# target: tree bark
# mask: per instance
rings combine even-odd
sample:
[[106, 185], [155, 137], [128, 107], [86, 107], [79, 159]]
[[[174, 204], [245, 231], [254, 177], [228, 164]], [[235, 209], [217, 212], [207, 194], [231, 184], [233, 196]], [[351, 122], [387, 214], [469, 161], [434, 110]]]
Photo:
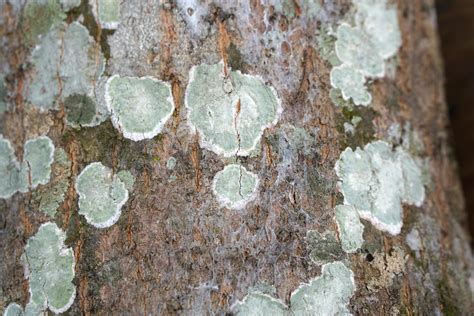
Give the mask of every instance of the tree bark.
[[[425, 161], [430, 180], [426, 186], [426, 196], [421, 207], [404, 205], [402, 233], [394, 236], [379, 230], [365, 220], [364, 244], [358, 251], [338, 257], [354, 272], [356, 290], [347, 306], [352, 314], [460, 315], [472, 313], [472, 261], [462, 194], [447, 131], [448, 119], [443, 90], [443, 69], [439, 52], [434, 1], [396, 0], [402, 40], [393, 74], [373, 81], [369, 87], [373, 99], [370, 106], [348, 109], [334, 105], [330, 96], [330, 62], [323, 58], [321, 39], [324, 28], [336, 26], [353, 13], [351, 0], [317, 1], [308, 6], [306, 1], [156, 1], [144, 0], [122, 1], [119, 27], [115, 30], [102, 30], [86, 0], [66, 13], [65, 22], [79, 21], [86, 26], [106, 59], [105, 75], [151, 76], [170, 83], [175, 107], [174, 113], [158, 136], [140, 141], [128, 140], [108, 120], [95, 127], [74, 128], [66, 124], [64, 103], [59, 101], [59, 108], [40, 111], [26, 99], [23, 92], [31, 74], [30, 59], [34, 46], [27, 41], [20, 26], [24, 4], [7, 1], [2, 3], [0, 64], [4, 75], [6, 111], [1, 116], [1, 134], [13, 144], [17, 158], [21, 160], [25, 140], [42, 135], [51, 138], [57, 150], [63, 148], [71, 163], [67, 175], [67, 190], [54, 218], [38, 210], [42, 192], [47, 192], [47, 186], [0, 200], [0, 297], [4, 307], [14, 301], [24, 307], [29, 300], [28, 283], [20, 258], [28, 239], [35, 234], [42, 223], [53, 221], [66, 233], [66, 245], [74, 250], [76, 299], [67, 314], [200, 315], [233, 313], [232, 306], [254, 289], [273, 288], [271, 295], [289, 305], [292, 291], [321, 274], [321, 265], [310, 261], [311, 247], [306, 237], [309, 230], [338, 232], [333, 209], [343, 201], [334, 167], [344, 149], [362, 147], [374, 140], [386, 140], [397, 148], [407, 139], [402, 132], [395, 137], [390, 126], [401, 126], [408, 133], [416, 133], [422, 145], [416, 155]], [[246, 157], [226, 158], [200, 146], [199, 136], [190, 130], [184, 101], [191, 67], [201, 64], [215, 64], [221, 59], [229, 69], [260, 77], [275, 89], [282, 102], [282, 114], [277, 124], [264, 131], [257, 154]], [[88, 164], [98, 161], [116, 171], [127, 169], [137, 178], [118, 222], [107, 228], [94, 228], [79, 213], [75, 179]], [[220, 206], [212, 190], [213, 178], [230, 162], [238, 162], [259, 176], [258, 196], [239, 211]], [[355, 114], [362, 119], [353, 134], [344, 131], [344, 126]], [[308, 137], [299, 146], [290, 135], [295, 128], [302, 128]], [[419, 236], [419, 247], [410, 247], [409, 240], [415, 230]], [[177, 160], [174, 168], [166, 165], [172, 156]], [[53, 164], [52, 182], [59, 177]]]

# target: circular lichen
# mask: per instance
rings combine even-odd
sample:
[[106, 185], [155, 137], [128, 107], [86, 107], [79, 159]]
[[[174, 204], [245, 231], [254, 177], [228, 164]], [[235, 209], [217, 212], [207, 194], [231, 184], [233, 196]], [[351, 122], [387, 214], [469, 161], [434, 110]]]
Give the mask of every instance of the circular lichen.
[[115, 223], [120, 216], [122, 207], [128, 199], [128, 192], [125, 185], [118, 176], [113, 174], [111, 169], [103, 165], [99, 162], [95, 162], [88, 165], [78, 176], [76, 182], [76, 190], [79, 195], [79, 214], [84, 215], [88, 223], [96, 227], [101, 228], [109, 227]]
[[113, 125], [117, 129], [127, 138], [136, 141], [153, 138], [160, 133], [166, 123], [173, 113], [175, 108], [172, 96], [171, 87], [168, 83], [164, 82], [152, 77], [121, 77], [115, 74], [107, 81], [105, 97], [107, 107], [110, 112]]
[[236, 156], [248, 156], [254, 153], [258, 146], [264, 130], [275, 125], [280, 117], [282, 110], [281, 101], [274, 89], [257, 76], [243, 74], [239, 71], [232, 71], [226, 76], [224, 72], [223, 62], [212, 65], [202, 64], [192, 68], [190, 72], [190, 80], [186, 91], [185, 104], [188, 111], [188, 123], [192, 131], [199, 133], [201, 146], [218, 154], [227, 157]]
[[215, 175], [213, 183], [213, 189], [214, 193], [221, 205], [233, 209], [242, 209], [247, 203], [255, 198], [258, 185], [258, 179], [256, 175], [246, 170], [243, 166], [236, 164], [231, 164], [226, 167]]

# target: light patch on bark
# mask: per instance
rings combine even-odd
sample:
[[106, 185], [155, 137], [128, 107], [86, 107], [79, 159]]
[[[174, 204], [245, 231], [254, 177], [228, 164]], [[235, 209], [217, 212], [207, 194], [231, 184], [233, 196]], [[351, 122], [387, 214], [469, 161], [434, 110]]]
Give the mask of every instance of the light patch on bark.
[[281, 301], [263, 293], [249, 293], [242, 302], [237, 302], [231, 309], [238, 315], [273, 315], [278, 316], [301, 315], [349, 315], [350, 313], [347, 306], [356, 288], [353, 272], [349, 269], [341, 262], [337, 261], [332, 263], [325, 264], [322, 268], [322, 275], [313, 279], [308, 284], [304, 283], [299, 286], [291, 295], [289, 307]]
[[105, 97], [107, 107], [111, 114], [112, 123], [117, 130], [121, 131], [126, 138], [136, 141], [153, 138], [161, 132], [165, 124], [169, 119], [174, 111], [175, 107], [172, 95], [170, 84], [149, 76], [143, 77], [121, 77], [115, 74], [107, 81]]
[[79, 196], [79, 214], [84, 215], [88, 223], [98, 228], [104, 228], [109, 227], [117, 222], [121, 214], [121, 208], [127, 202], [129, 195], [126, 186], [118, 176], [113, 174], [111, 169], [103, 165], [99, 162], [94, 162], [85, 167], [76, 180], [76, 190]]
[[360, 220], [359, 215], [357, 211], [353, 206], [349, 205], [338, 205], [335, 209], [335, 215], [340, 238], [343, 250], [348, 253], [352, 253], [361, 247], [364, 241], [363, 236], [364, 227]]
[[120, 23], [120, 16], [121, 0], [89, 0], [89, 4], [91, 5], [93, 14], [97, 22], [102, 28], [107, 29], [116, 29]]
[[338, 59], [343, 63], [333, 68], [330, 74], [331, 87], [341, 89], [343, 99], [347, 101], [351, 99], [355, 105], [367, 106], [372, 102], [372, 97], [365, 84], [369, 78], [382, 78], [385, 74], [385, 60], [394, 56], [401, 45], [401, 36], [398, 24], [396, 8], [388, 5], [386, 0], [381, 1], [367, 0], [353, 0], [356, 8], [355, 21], [355, 27], [343, 22], [337, 27], [335, 49]]
[[255, 199], [259, 181], [257, 175], [246, 170], [243, 166], [236, 164], [232, 164], [225, 167], [215, 175], [212, 186], [213, 192], [221, 206], [233, 209], [241, 209], [245, 207], [247, 203]]
[[265, 84], [261, 78], [241, 73], [240, 71], [231, 71], [226, 75], [224, 71], [224, 66], [222, 62], [212, 65], [201, 64], [192, 68], [185, 98], [185, 104], [188, 111], [188, 123], [192, 131], [199, 133], [201, 146], [225, 157], [240, 156], [248, 156], [256, 151], [264, 130], [276, 124], [282, 112], [281, 102], [273, 88]]
[[334, 168], [340, 180], [338, 184], [340, 189], [344, 196], [344, 204], [353, 206], [358, 212], [361, 217], [369, 221], [379, 229], [394, 235], [399, 234], [403, 223], [401, 203], [413, 204], [419, 207], [423, 203], [425, 196], [421, 170], [412, 157], [400, 147], [394, 152], [388, 143], [381, 141], [375, 141], [365, 146], [363, 150], [358, 148], [354, 151], [349, 147], [342, 153]]
[[72, 249], [65, 246], [64, 242], [66, 235], [55, 223], [49, 222], [40, 226], [37, 233], [28, 240], [22, 259], [25, 267], [25, 274], [28, 279], [30, 299], [25, 309], [25, 315], [37, 315], [48, 308], [53, 312], [57, 314], [62, 313], [69, 309], [74, 301], [76, 294], [75, 286], [72, 282], [75, 272], [75, 267], [74, 254]]
[[46, 136], [42, 136], [27, 141], [24, 146], [24, 157], [21, 163], [17, 161], [12, 147], [9, 140], [0, 137], [0, 198], [6, 199], [10, 197], [18, 191], [24, 193], [31, 189], [35, 189], [38, 185], [48, 183], [51, 175], [51, 165], [54, 160], [54, 145], [50, 138]]

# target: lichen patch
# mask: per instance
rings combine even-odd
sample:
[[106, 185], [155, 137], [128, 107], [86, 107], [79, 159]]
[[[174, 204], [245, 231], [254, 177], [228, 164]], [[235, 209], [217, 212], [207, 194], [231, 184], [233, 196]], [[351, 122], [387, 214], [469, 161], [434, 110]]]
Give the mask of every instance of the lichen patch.
[[371, 94], [367, 91], [367, 87], [365, 85], [366, 80], [362, 72], [352, 67], [345, 65], [334, 67], [331, 71], [331, 75], [330, 77], [332, 86], [341, 90], [342, 96], [344, 100], [352, 99], [355, 105], [369, 105], [372, 100]]
[[26, 168], [28, 171], [29, 185], [30, 189], [35, 189], [39, 185], [48, 183], [51, 175], [51, 165], [54, 160], [54, 146], [51, 139], [45, 135], [37, 138], [28, 140], [25, 144], [24, 149], [24, 154], [22, 168]]
[[358, 148], [354, 151], [349, 147], [342, 153], [335, 167], [336, 172], [340, 180], [339, 187], [344, 196], [344, 204], [353, 206], [358, 212], [361, 217], [369, 221], [379, 229], [394, 235], [399, 234], [402, 226], [402, 203], [412, 204], [420, 207], [425, 197], [425, 191], [422, 181], [421, 170], [412, 157], [401, 148], [393, 151], [390, 145], [383, 141], [375, 141], [365, 146], [363, 150]]
[[237, 302], [231, 309], [238, 315], [274, 315], [278, 316], [301, 315], [346, 315], [350, 314], [349, 310], [347, 306], [356, 288], [353, 272], [340, 261], [328, 263], [323, 266], [321, 276], [312, 279], [308, 284], [304, 283], [299, 286], [291, 295], [289, 307], [282, 302], [266, 294], [260, 293], [249, 293], [242, 302]]
[[40, 0], [27, 0], [21, 15], [20, 28], [21, 28], [25, 39], [28, 44], [36, 44], [40, 36], [48, 32], [53, 27], [58, 25], [66, 16], [61, 5], [60, 1], [54, 0], [50, 1]]
[[129, 195], [126, 185], [122, 182], [118, 176], [113, 174], [111, 169], [103, 165], [99, 162], [93, 162], [84, 168], [77, 178], [75, 186], [79, 197], [79, 214], [84, 215], [88, 223], [98, 228], [105, 228], [110, 226], [117, 222], [121, 214], [121, 208], [127, 202]]
[[292, 293], [290, 300], [291, 309], [294, 315], [327, 315], [350, 314], [347, 306], [350, 299], [354, 293], [356, 288], [353, 272], [341, 262], [337, 261], [332, 263], [325, 264], [322, 268], [322, 272], [321, 276], [315, 278], [308, 283], [302, 285]]
[[227, 166], [216, 174], [213, 181], [213, 192], [221, 206], [233, 209], [241, 209], [245, 207], [247, 203], [255, 199], [257, 193], [258, 183], [259, 183], [257, 175], [248, 171], [242, 166], [238, 164], [232, 164]]
[[98, 84], [105, 67], [105, 60], [99, 46], [89, 34], [88, 29], [78, 22], [73, 22], [68, 25], [62, 23], [53, 28], [42, 38], [40, 43], [33, 52], [31, 58], [32, 69], [24, 94], [27, 100], [33, 105], [42, 110], [59, 109], [59, 101], [63, 102], [66, 113], [66, 121], [70, 126], [77, 127], [83, 126], [89, 127], [98, 125], [107, 118], [107, 112], [102, 110], [102, 106], [96, 96]]
[[361, 247], [364, 241], [363, 236], [364, 227], [360, 220], [359, 214], [355, 208], [351, 205], [338, 205], [335, 209], [335, 216], [336, 220], [342, 247], [345, 252], [350, 253], [354, 252]]
[[30, 300], [26, 309], [28, 315], [28, 310], [38, 310], [43, 311], [48, 308], [55, 313], [62, 313], [69, 309], [75, 299], [76, 291], [74, 284], [72, 283], [74, 276], [74, 254], [72, 248], [66, 248], [64, 241], [66, 236], [64, 232], [54, 223], [49, 222], [41, 225], [36, 234], [29, 239], [25, 248], [25, 252], [22, 257], [29, 282], [29, 286]]
[[15, 156], [13, 148], [8, 140], [0, 137], [0, 197], [5, 199], [10, 197], [17, 192], [26, 192], [31, 189], [35, 189], [39, 185], [49, 183], [51, 172], [51, 165], [54, 159], [54, 145], [50, 138], [46, 136], [42, 136], [37, 138], [31, 139], [26, 142], [24, 148], [24, 155], [22, 163], [18, 162]]
[[262, 293], [258, 292], [252, 292], [247, 295], [244, 300], [235, 304], [232, 308], [236, 315], [272, 315], [276, 316], [285, 315], [289, 315], [289, 310], [287, 306], [281, 301], [267, 294]]
[[243, 74], [239, 71], [229, 71], [228, 75], [225, 75], [223, 62], [212, 65], [202, 64], [191, 69], [189, 83], [186, 91], [185, 104], [188, 111], [188, 122], [192, 131], [199, 133], [201, 146], [225, 157], [238, 156], [247, 156], [256, 150], [264, 130], [276, 124], [282, 111], [281, 103], [274, 89], [265, 84], [260, 77]]
[[340, 90], [345, 101], [352, 100], [355, 105], [368, 106], [373, 100], [366, 86], [366, 81], [370, 78], [382, 78], [385, 74], [385, 60], [394, 56], [401, 45], [401, 37], [398, 24], [396, 8], [388, 5], [386, 0], [381, 1], [367, 0], [353, 0], [357, 10], [354, 27], [345, 22], [339, 25], [336, 32], [335, 51], [338, 58], [342, 64], [334, 67], [331, 72], [330, 77], [332, 87]]
[[161, 132], [165, 124], [171, 116], [175, 108], [171, 92], [171, 88], [169, 84], [149, 76], [145, 77], [121, 77], [115, 74], [107, 82], [105, 95], [107, 107], [111, 114], [112, 122], [115, 128], [122, 132], [125, 137], [135, 141], [152, 138]]
[[23, 309], [21, 306], [15, 303], [10, 303], [4, 311], [3, 315], [6, 316], [21, 316], [24, 314]]
[[366, 34], [371, 38], [372, 45], [374, 45], [375, 49], [382, 58], [387, 59], [395, 55], [401, 45], [401, 33], [398, 25], [397, 12], [396, 8], [387, 6], [387, 1], [371, 0], [353, 0], [353, 1], [357, 8], [356, 20], [358, 25], [361, 25]]
[[62, 9], [66, 12], [79, 6], [81, 2], [81, 0], [60, 0], [60, 2]]
[[342, 62], [346, 66], [359, 71], [365, 76], [370, 77], [382, 77], [384, 74], [384, 59], [379, 54], [369, 35], [360, 28], [358, 27], [352, 27], [346, 23], [342, 23], [337, 30], [337, 40], [335, 44], [335, 48], [337, 56]]
[[116, 29], [120, 22], [120, 13], [121, 1], [117, 0], [89, 0], [90, 6], [91, 4], [93, 14], [97, 22], [102, 28], [107, 29]]

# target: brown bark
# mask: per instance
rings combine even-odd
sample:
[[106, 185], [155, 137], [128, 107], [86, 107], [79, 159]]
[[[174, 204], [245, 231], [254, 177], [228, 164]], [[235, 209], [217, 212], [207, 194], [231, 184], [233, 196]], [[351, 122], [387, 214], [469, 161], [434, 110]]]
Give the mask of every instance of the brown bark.
[[[9, 110], [1, 118], [1, 134], [13, 142], [18, 155], [28, 135], [38, 135], [45, 129], [57, 148], [64, 148], [72, 163], [69, 189], [54, 221], [68, 234], [67, 245], [75, 249], [77, 298], [68, 313], [73, 314], [224, 314], [253, 287], [266, 283], [276, 289], [275, 296], [287, 302], [291, 293], [302, 283], [320, 274], [321, 266], [311, 264], [305, 237], [308, 230], [335, 231], [334, 208], [343, 198], [336, 188], [335, 163], [346, 146], [361, 147], [373, 139], [387, 139], [391, 123], [409, 123], [421, 136], [424, 147], [421, 156], [428, 159], [432, 182], [422, 207], [404, 206], [404, 223], [401, 234], [393, 236], [380, 232], [365, 221], [364, 249], [347, 256], [356, 279], [357, 290], [350, 303], [352, 314], [387, 314], [428, 315], [438, 311], [445, 315], [468, 314], [472, 311], [472, 295], [468, 282], [472, 265], [468, 236], [463, 226], [466, 220], [458, 177], [446, 130], [448, 122], [443, 90], [443, 73], [438, 44], [433, 1], [398, 0], [398, 18], [403, 37], [395, 78], [376, 79], [371, 88], [373, 99], [372, 108], [357, 108], [356, 112], [363, 120], [358, 133], [353, 137], [346, 135], [342, 127], [346, 119], [342, 109], [331, 103], [329, 77], [331, 65], [320, 56], [317, 38], [321, 25], [336, 25], [350, 9], [350, 1], [326, 1], [313, 18], [300, 9], [299, 1], [288, 1], [281, 7], [250, 0], [248, 4], [202, 2], [201, 6], [208, 9], [198, 25], [199, 35], [184, 17], [188, 12], [173, 2], [142, 1], [124, 1], [121, 26], [114, 32], [99, 32], [91, 26], [91, 34], [96, 35], [108, 60], [107, 73], [139, 76], [150, 75], [171, 82], [176, 109], [162, 134], [150, 140], [135, 142], [126, 139], [107, 121], [94, 128], [73, 129], [64, 124], [64, 111], [36, 112], [26, 108], [21, 94], [24, 76], [24, 66], [31, 49], [23, 43], [18, 27], [19, 13], [8, 4], [3, 5], [1, 35], [4, 42], [0, 62], [7, 76]], [[283, 102], [283, 114], [277, 125], [263, 133], [260, 156], [239, 159], [258, 173], [261, 180], [257, 201], [239, 212], [219, 207], [211, 191], [212, 178], [226, 165], [221, 157], [200, 147], [197, 137], [189, 132], [183, 99], [191, 66], [202, 63], [211, 64], [226, 59], [227, 65], [246, 73], [260, 75], [277, 90]], [[19, 259], [27, 239], [35, 233], [40, 224], [52, 219], [39, 211], [31, 194], [18, 194], [7, 200], [0, 200], [1, 303], [21, 302], [24, 306], [28, 299], [28, 285]], [[115, 170], [128, 169], [136, 176], [135, 186], [118, 222], [106, 230], [93, 228], [79, 214], [73, 179], [87, 164], [97, 160]], [[303, 128], [314, 138], [315, 144], [308, 153], [298, 150], [283, 135], [285, 124]], [[405, 237], [414, 227], [420, 231], [422, 247], [418, 256], [406, 244]], [[397, 253], [397, 248], [402, 250], [407, 264], [400, 270], [390, 264]], [[288, 166], [280, 166], [285, 149], [294, 158]], [[178, 160], [173, 172], [165, 167], [170, 156]], [[78, 12], [69, 13], [68, 20], [76, 19]], [[276, 182], [283, 171], [284, 180]]]

